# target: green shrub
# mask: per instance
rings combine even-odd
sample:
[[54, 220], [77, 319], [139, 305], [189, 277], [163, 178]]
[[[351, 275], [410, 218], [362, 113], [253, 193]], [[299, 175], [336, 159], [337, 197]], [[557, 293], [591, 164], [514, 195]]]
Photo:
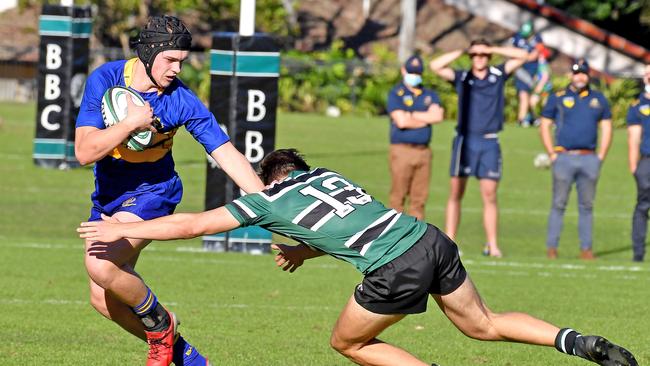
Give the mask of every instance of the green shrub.
[[[358, 59], [352, 50], [343, 48], [343, 42], [335, 41], [329, 50], [305, 53], [296, 51], [283, 52], [278, 87], [278, 108], [287, 111], [323, 113], [328, 106], [336, 106], [344, 113], [363, 115], [377, 115], [385, 113], [386, 102], [389, 91], [401, 80], [400, 65], [397, 60], [397, 56], [384, 45], [374, 45], [372, 52], [372, 61], [365, 62]], [[619, 127], [625, 126], [625, 115], [630, 104], [640, 91], [636, 80], [624, 79], [616, 79], [609, 83], [601, 83], [596, 89], [601, 90], [609, 101], [612, 110], [614, 126]], [[457, 105], [458, 97], [453, 84], [442, 79], [428, 69], [428, 62], [437, 55], [423, 56], [425, 71], [423, 75], [423, 85], [437, 92], [445, 109], [445, 118], [453, 120], [457, 118]], [[209, 99], [210, 84], [208, 56], [206, 52], [206, 57], [193, 59], [184, 66], [181, 78], [206, 104]], [[506, 122], [516, 122], [518, 100], [513, 82], [509, 81], [506, 86], [505, 93], [506, 104], [504, 113]], [[568, 75], [552, 75], [553, 91], [561, 90], [566, 87], [570, 81]], [[456, 69], [469, 69], [472, 63], [467, 56], [463, 56], [450, 65]], [[543, 106], [543, 102], [537, 106], [537, 116]], [[499, 58], [495, 58], [494, 65], [504, 61]]]

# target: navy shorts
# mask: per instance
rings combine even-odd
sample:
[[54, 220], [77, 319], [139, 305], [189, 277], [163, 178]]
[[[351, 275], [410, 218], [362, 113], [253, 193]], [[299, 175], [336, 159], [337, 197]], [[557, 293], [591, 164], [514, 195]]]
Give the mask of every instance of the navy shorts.
[[354, 294], [356, 302], [370, 312], [381, 314], [412, 314], [425, 312], [430, 294], [446, 295], [455, 291], [465, 281], [467, 274], [460, 260], [457, 245], [437, 228], [432, 225], [428, 225], [427, 231], [413, 246], [400, 256], [366, 275], [361, 284], [357, 285]]
[[[175, 176], [164, 182], [153, 184], [142, 184], [134, 190], [128, 191], [113, 199], [107, 200], [95, 197], [93, 197], [93, 205], [89, 219], [89, 221], [94, 221], [101, 220], [101, 213], [111, 216], [117, 212], [130, 212], [145, 220], [151, 219], [172, 214], [181, 199], [183, 189], [180, 177]], [[109, 201], [104, 203], [102, 204], [103, 201]]]
[[502, 172], [502, 163], [501, 152], [499, 142], [495, 135], [490, 137], [467, 135], [456, 135], [453, 140], [450, 168], [450, 176], [455, 177], [463, 177], [474, 176], [480, 179], [500, 180]]
[[[514, 73], [515, 85], [517, 91], [525, 91], [531, 93], [533, 86], [533, 80], [535, 75], [537, 71], [538, 64], [535, 62], [531, 62], [523, 65], [523, 67], [518, 70]], [[524, 76], [527, 81], [522, 79]]]

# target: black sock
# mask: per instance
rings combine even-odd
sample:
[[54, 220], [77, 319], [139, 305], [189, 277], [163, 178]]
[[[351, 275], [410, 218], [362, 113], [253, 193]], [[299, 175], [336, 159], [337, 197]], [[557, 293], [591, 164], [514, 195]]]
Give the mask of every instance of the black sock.
[[145, 327], [146, 331], [160, 332], [168, 328], [170, 324], [170, 316], [163, 306], [159, 304], [157, 298], [149, 288], [147, 288], [147, 293], [140, 304], [132, 308], [133, 312], [140, 318]]
[[576, 338], [580, 336], [581, 334], [570, 328], [562, 328], [555, 338], [555, 348], [559, 351], [571, 355], [576, 355], [575, 350], [575, 346]]
[[168, 328], [170, 324], [171, 319], [168, 313], [162, 305], [158, 303], [154, 309], [150, 312], [143, 315], [139, 315], [141, 320], [145, 327], [145, 331], [156, 332], [160, 332]]

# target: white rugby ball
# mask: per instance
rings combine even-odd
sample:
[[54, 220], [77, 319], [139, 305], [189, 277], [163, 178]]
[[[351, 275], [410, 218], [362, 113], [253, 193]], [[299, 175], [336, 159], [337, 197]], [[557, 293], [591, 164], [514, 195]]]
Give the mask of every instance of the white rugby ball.
[[548, 154], [544, 153], [540, 153], [535, 156], [535, 157], [533, 161], [533, 164], [536, 168], [541, 169], [546, 169], [550, 168], [551, 164], [551, 160]]
[[[104, 122], [106, 127], [112, 126], [123, 120], [127, 115], [127, 97], [131, 97], [134, 104], [140, 106], [144, 106], [146, 101], [136, 92], [124, 87], [116, 86], [108, 89], [103, 95], [101, 109]], [[129, 138], [122, 143], [128, 148], [135, 151], [143, 151], [152, 144], [154, 132], [148, 130], [139, 132], [132, 133]]]

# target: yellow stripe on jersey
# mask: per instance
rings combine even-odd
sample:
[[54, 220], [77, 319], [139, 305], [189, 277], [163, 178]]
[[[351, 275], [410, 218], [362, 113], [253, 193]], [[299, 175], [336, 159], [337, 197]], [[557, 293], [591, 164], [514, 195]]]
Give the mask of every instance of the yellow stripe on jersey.
[[133, 81], [133, 77], [134, 67], [137, 60], [137, 58], [133, 58], [128, 60], [125, 64], [124, 69], [124, 82], [126, 87], [130, 87]]
[[128, 149], [125, 145], [121, 144], [116, 147], [111, 154], [112, 157], [116, 159], [122, 159], [128, 162], [133, 163], [155, 162], [164, 157], [171, 149], [173, 145], [173, 137], [176, 133], [178, 128], [177, 128], [165, 133], [154, 133], [151, 147], [141, 151], [136, 151]]
[[[151, 147], [146, 149], [143, 151], [135, 151], [128, 149], [123, 143], [117, 146], [110, 155], [116, 159], [122, 159], [128, 162], [133, 163], [155, 162], [162, 158], [171, 150], [173, 143], [173, 138], [177, 130], [177, 128], [165, 133], [154, 133]], [[132, 58], [125, 63], [124, 70], [124, 82], [126, 87], [130, 87], [133, 81], [134, 71], [135, 65], [138, 59], [136, 58]]]

